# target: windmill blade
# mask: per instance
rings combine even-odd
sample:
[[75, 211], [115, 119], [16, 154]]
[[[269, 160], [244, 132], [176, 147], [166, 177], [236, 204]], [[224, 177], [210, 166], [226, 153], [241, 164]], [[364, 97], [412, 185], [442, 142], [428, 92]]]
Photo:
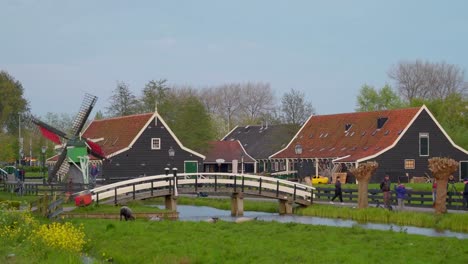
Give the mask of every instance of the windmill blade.
[[65, 133], [60, 130], [53, 127], [45, 123], [38, 119], [33, 116], [29, 116], [28, 119], [38, 127], [44, 137], [52, 141], [57, 144], [61, 144], [60, 137], [66, 139], [68, 139]]
[[108, 160], [107, 159], [101, 147], [96, 143], [91, 141], [92, 140], [86, 139], [86, 144], [88, 148], [90, 153], [94, 156], [101, 159], [106, 160]]
[[97, 98], [96, 96], [89, 94], [86, 93], [83, 101], [79, 111], [74, 120], [72, 126], [72, 135], [77, 136], [79, 135], [85, 124], [95, 104], [96, 104]]
[[[67, 174], [69, 166], [69, 163], [65, 161], [67, 157], [67, 146], [65, 146], [60, 154], [56, 163], [55, 164], [51, 173], [51, 177], [49, 177], [49, 184], [51, 181], [55, 181], [57, 178], [57, 176], [63, 176], [63, 173]], [[66, 169], [66, 172], [63, 172], [65, 169]], [[68, 168], [64, 168], [67, 167], [68, 167]]]

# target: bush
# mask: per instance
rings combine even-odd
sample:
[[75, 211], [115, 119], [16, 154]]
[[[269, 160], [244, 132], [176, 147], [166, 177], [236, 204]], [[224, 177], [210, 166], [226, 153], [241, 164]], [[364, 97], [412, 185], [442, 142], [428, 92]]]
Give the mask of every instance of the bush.
[[69, 252], [76, 253], [80, 253], [86, 243], [85, 236], [82, 224], [78, 227], [73, 226], [71, 223], [67, 222], [63, 224], [55, 222], [54, 223], [41, 225], [39, 228], [33, 230], [31, 235], [29, 239], [34, 245], [38, 245], [40, 247], [52, 248]]
[[0, 208], [0, 236], [1, 240], [6, 241], [13, 241], [20, 242], [26, 239], [30, 234], [32, 230], [38, 226], [38, 222], [31, 216], [30, 212], [26, 211], [21, 211], [8, 209], [4, 204]]
[[20, 201], [11, 201], [7, 200], [3, 201], [0, 200], [0, 208], [10, 209], [14, 209], [19, 210], [21, 203]]

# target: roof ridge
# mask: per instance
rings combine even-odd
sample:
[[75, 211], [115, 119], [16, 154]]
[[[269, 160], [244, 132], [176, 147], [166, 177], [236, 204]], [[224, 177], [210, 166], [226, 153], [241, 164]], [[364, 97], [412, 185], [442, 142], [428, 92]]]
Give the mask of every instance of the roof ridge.
[[411, 107], [403, 108], [391, 109], [387, 109], [371, 111], [364, 111], [358, 112], [360, 111], [352, 112], [339, 113], [333, 114], [328, 114], [320, 115], [318, 114], [312, 116], [334, 116], [343, 115], [356, 114], [371, 113], [388, 112], [392, 112], [408, 110], [417, 110], [421, 109], [422, 106], [418, 107]]
[[114, 117], [99, 119], [95, 119], [91, 121], [95, 122], [106, 121], [120, 119], [133, 118], [138, 116], [151, 115], [151, 116], [155, 113], [142, 113], [140, 114], [135, 114], [123, 116]]

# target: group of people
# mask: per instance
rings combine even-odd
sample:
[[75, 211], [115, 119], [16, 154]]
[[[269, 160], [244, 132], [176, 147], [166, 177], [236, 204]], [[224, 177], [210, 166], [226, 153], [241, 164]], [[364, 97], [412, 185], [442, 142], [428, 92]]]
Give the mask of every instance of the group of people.
[[[383, 194], [384, 204], [386, 208], [391, 208], [391, 183], [389, 177], [389, 175], [385, 175], [384, 179], [380, 184], [380, 189]], [[397, 183], [399, 184], [394, 186], [397, 197], [399, 210], [400, 209], [401, 211], [404, 207], [404, 199], [406, 198], [407, 192], [405, 185], [401, 183]], [[340, 178], [338, 175], [335, 182], [335, 194], [329, 203], [334, 204], [334, 201], [337, 197], [343, 205], [342, 190]]]

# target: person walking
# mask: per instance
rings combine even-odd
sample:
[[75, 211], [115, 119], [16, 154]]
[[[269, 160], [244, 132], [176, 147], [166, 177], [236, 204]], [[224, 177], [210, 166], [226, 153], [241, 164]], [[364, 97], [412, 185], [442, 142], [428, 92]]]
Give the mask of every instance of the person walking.
[[91, 183], [94, 185], [96, 184], [96, 180], [97, 176], [99, 173], [99, 171], [96, 164], [92, 164], [92, 166], [90, 170], [91, 179]]
[[407, 191], [404, 185], [405, 184], [399, 183], [398, 186], [395, 186], [395, 191], [397, 195], [398, 206], [399, 210], [403, 210], [404, 208], [404, 201], [406, 197]]
[[339, 175], [336, 179], [335, 186], [335, 194], [331, 201], [329, 202], [332, 204], [334, 204], [335, 197], [336, 199], [338, 196], [341, 203], [341, 204], [345, 204], [343, 202], [342, 195], [342, 191], [340, 179]]
[[386, 174], [383, 181], [381, 182], [380, 187], [381, 191], [383, 192], [383, 196], [384, 204], [386, 208], [391, 208], [390, 200], [391, 200], [390, 186], [391, 184], [388, 173]]

